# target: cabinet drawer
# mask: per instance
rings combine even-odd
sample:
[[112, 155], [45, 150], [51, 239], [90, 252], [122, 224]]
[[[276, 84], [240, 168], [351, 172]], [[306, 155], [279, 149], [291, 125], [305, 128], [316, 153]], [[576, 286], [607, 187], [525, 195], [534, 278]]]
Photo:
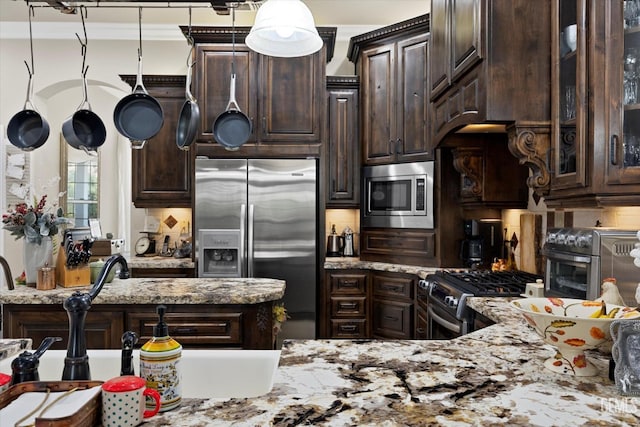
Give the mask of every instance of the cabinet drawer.
[[427, 312], [420, 309], [418, 309], [416, 313], [416, 324], [415, 339], [428, 339], [428, 335], [427, 333], [428, 329], [427, 316]]
[[411, 314], [412, 308], [410, 303], [391, 301], [379, 301], [373, 300], [373, 333], [374, 337], [389, 338], [410, 339], [412, 335], [412, 327]]
[[366, 315], [366, 297], [331, 297], [331, 317], [362, 317]]
[[365, 295], [366, 291], [366, 283], [367, 273], [362, 273], [342, 274], [330, 275], [330, 292], [332, 295], [345, 294], [350, 294]]
[[367, 338], [366, 323], [366, 319], [331, 319], [331, 338]]
[[[164, 319], [169, 327], [169, 335], [183, 345], [190, 344], [219, 344], [242, 345], [242, 313], [166, 313]], [[130, 329], [137, 333], [140, 338], [138, 344], [142, 345], [153, 336], [153, 327], [157, 324], [158, 318], [155, 313], [132, 312], [127, 314], [127, 323]]]
[[410, 278], [400, 277], [393, 277], [374, 274], [372, 278], [373, 294], [388, 297], [406, 299], [412, 299], [413, 296], [414, 280]]

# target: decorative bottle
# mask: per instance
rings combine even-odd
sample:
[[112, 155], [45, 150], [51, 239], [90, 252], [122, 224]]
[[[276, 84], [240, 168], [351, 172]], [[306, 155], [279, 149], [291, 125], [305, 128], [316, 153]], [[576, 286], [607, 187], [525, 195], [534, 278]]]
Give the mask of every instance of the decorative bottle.
[[[181, 379], [180, 362], [182, 347], [178, 342], [169, 336], [168, 326], [164, 321], [164, 315], [166, 311], [166, 306], [160, 305], [156, 308], [159, 320], [153, 331], [153, 337], [142, 346], [140, 353], [140, 375], [146, 382], [147, 387], [157, 390], [161, 398], [160, 413], [171, 410], [181, 405]], [[153, 409], [154, 404], [147, 402], [147, 409]]]

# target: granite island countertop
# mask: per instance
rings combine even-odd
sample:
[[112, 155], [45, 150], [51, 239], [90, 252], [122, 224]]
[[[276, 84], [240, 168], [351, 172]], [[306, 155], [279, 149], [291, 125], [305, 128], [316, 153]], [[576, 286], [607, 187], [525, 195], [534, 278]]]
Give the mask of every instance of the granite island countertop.
[[640, 398], [621, 397], [608, 377], [608, 358], [597, 352], [589, 352], [589, 356], [600, 370], [599, 376], [582, 378], [552, 373], [543, 368], [543, 361], [556, 352], [545, 344], [508, 305], [506, 298], [470, 298], [471, 307], [499, 323], [451, 341], [304, 340], [285, 341], [274, 386], [271, 392], [261, 397], [248, 399], [184, 399], [182, 407], [147, 420], [145, 426], [283, 426], [306, 425], [343, 426], [558, 426], [637, 426], [640, 422]]
[[[160, 304], [169, 301], [173, 304], [257, 304], [262, 302], [279, 300], [283, 297], [286, 285], [284, 280], [260, 278], [136, 278], [122, 279], [116, 278], [110, 283], [106, 283], [92, 304]], [[25, 286], [15, 286], [15, 290], [9, 290], [4, 284], [0, 289], [0, 304], [62, 304], [66, 298], [77, 291], [88, 292], [91, 287], [87, 286], [66, 288], [59, 286], [52, 290], [38, 290], [34, 288]]]

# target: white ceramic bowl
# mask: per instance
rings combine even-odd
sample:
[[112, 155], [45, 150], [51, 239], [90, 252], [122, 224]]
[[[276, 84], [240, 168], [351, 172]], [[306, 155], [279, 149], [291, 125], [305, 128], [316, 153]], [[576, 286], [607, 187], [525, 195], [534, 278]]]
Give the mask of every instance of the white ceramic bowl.
[[575, 51], [577, 47], [577, 25], [573, 24], [568, 26], [563, 29], [562, 35], [564, 39], [565, 44], [571, 51]]
[[521, 312], [526, 321], [545, 342], [553, 346], [558, 350], [557, 354], [544, 362], [544, 366], [553, 372], [581, 376], [589, 376], [596, 375], [598, 370], [585, 356], [584, 350], [593, 349], [611, 339], [610, 330], [610, 325], [614, 320], [623, 319], [640, 318], [640, 313], [637, 309], [611, 305], [606, 304], [605, 309], [607, 314], [615, 313], [610, 317], [590, 317], [602, 311], [601, 301], [590, 301], [578, 299], [558, 298], [526, 298], [512, 301], [511, 305]]

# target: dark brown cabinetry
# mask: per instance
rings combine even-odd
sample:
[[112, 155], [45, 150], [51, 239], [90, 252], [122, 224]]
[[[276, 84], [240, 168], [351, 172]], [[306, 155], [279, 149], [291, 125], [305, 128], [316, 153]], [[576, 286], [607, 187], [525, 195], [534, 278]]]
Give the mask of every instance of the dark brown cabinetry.
[[436, 266], [435, 239], [435, 230], [408, 229], [388, 228], [362, 228], [360, 235], [360, 256], [363, 260], [410, 265]]
[[416, 287], [415, 310], [415, 339], [428, 339], [428, 312], [427, 308], [428, 290], [419, 285]]
[[323, 302], [321, 306], [320, 315], [321, 322], [320, 333], [321, 337], [342, 338], [368, 338], [369, 334], [368, 281], [368, 272], [360, 270], [326, 270], [325, 277], [325, 283], [323, 291]]
[[431, 55], [429, 63], [429, 78], [432, 143], [437, 146], [449, 132], [465, 125], [485, 122], [518, 123], [544, 122], [548, 125], [550, 117], [550, 96], [549, 92], [550, 72], [550, 34], [546, 29], [549, 23], [550, 2], [532, 2], [528, 0], [516, 0], [508, 2], [489, 0], [431, 0]]
[[[552, 71], [553, 115], [551, 139], [550, 188], [538, 188], [539, 193], [544, 194], [547, 207], [584, 207], [637, 205], [640, 192], [640, 105], [638, 86], [640, 38], [640, 28], [635, 20], [625, 22], [622, 0], [609, 1], [595, 7], [587, 0], [559, 0], [552, 3], [551, 17], [553, 66]], [[571, 26], [576, 26], [576, 45], [569, 47], [564, 39]]]
[[427, 77], [430, 49], [429, 43], [429, 15], [425, 15], [351, 38], [347, 57], [354, 63], [361, 82], [360, 99], [360, 119], [362, 156], [364, 164], [376, 164], [428, 160], [433, 158], [433, 147], [430, 139]]
[[414, 294], [417, 283], [414, 276], [394, 273], [371, 272], [372, 294], [372, 338], [381, 338], [411, 339], [414, 335]]
[[[144, 75], [143, 80], [144, 84], [150, 95], [156, 98], [162, 107], [164, 114], [164, 123], [159, 133], [147, 141], [143, 149], [132, 149], [132, 201], [137, 208], [150, 207], [191, 207], [191, 192], [193, 169], [192, 165], [191, 152], [180, 150], [176, 144], [176, 129], [181, 109], [185, 99], [185, 76], [155, 75]], [[124, 81], [133, 86], [136, 78], [134, 75], [120, 75]]]
[[447, 143], [455, 143], [453, 150], [453, 166], [460, 174], [460, 201], [465, 208], [480, 208], [513, 209], [517, 208], [526, 209], [528, 200], [528, 189], [526, 182], [529, 172], [527, 167], [519, 164], [518, 160], [507, 151], [507, 134], [494, 134], [490, 137], [484, 135], [458, 134], [447, 139]]
[[326, 204], [327, 208], [360, 207], [360, 159], [358, 123], [359, 81], [358, 76], [327, 76], [328, 120], [328, 135], [326, 149], [327, 169], [327, 178]]
[[[235, 63], [236, 85], [236, 100], [243, 113], [247, 115], [252, 123], [252, 134], [248, 142], [235, 152], [229, 152], [216, 142], [212, 131], [215, 118], [227, 109], [230, 92], [231, 64], [234, 57], [231, 32], [228, 27], [193, 27], [191, 33], [196, 43], [194, 77], [195, 95], [201, 108], [201, 121], [198, 135], [197, 154], [215, 157], [306, 156], [318, 157], [324, 136], [326, 113], [324, 93], [326, 47], [316, 54], [294, 58], [279, 58], [260, 55], [250, 50], [244, 43], [249, 27], [236, 28]], [[324, 30], [323, 35], [332, 31]]]
[[[184, 346], [194, 348], [224, 348], [273, 349], [272, 324], [272, 302], [259, 303], [261, 304], [241, 305], [176, 305], [166, 304], [167, 310], [165, 320], [169, 326], [170, 335]], [[153, 327], [157, 322], [156, 305], [105, 305], [97, 304], [92, 306], [87, 314], [85, 328], [88, 349], [121, 349], [121, 336], [124, 331], [133, 330], [140, 338], [138, 347], [151, 338]], [[61, 336], [63, 341], [55, 344], [52, 348], [65, 349], [68, 342], [68, 317], [61, 304], [51, 305], [27, 305], [5, 304], [3, 308], [3, 331], [6, 338], [30, 337], [37, 345], [45, 336]]]

